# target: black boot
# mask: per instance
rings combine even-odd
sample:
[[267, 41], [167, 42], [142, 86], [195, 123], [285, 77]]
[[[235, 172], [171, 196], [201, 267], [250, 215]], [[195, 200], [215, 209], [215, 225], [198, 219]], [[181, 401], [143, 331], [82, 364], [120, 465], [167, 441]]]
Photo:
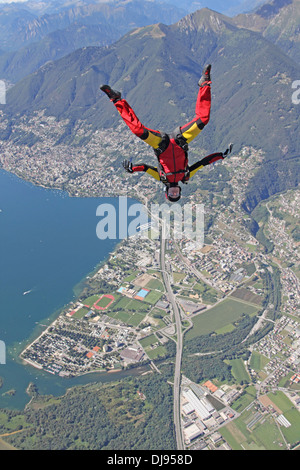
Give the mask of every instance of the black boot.
[[101, 85], [100, 88], [110, 99], [111, 101], [116, 102], [121, 99], [121, 92], [114, 90], [108, 85]]
[[209, 63], [203, 70], [202, 75], [198, 83], [199, 87], [202, 87], [209, 84], [211, 81], [210, 73], [211, 69], [211, 65]]

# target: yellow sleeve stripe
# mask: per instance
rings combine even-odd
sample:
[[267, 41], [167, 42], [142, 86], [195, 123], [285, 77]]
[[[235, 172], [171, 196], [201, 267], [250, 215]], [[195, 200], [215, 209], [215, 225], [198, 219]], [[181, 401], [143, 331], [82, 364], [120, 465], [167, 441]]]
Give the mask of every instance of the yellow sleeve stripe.
[[202, 165], [200, 166], [194, 170], [190, 172], [190, 178], [195, 175], [196, 172], [200, 169], [204, 167], [204, 165]]
[[148, 174], [157, 180], [160, 181], [160, 177], [158, 171], [156, 169], [148, 168], [146, 171], [147, 175]]
[[149, 130], [149, 134], [148, 137], [143, 141], [145, 142], [149, 145], [156, 149], [158, 148], [161, 141], [161, 136], [157, 136], [152, 133]]
[[198, 136], [198, 135], [201, 131], [198, 126], [196, 122], [192, 125], [192, 126], [182, 133], [183, 137], [186, 139], [187, 143], [190, 143], [194, 138]]

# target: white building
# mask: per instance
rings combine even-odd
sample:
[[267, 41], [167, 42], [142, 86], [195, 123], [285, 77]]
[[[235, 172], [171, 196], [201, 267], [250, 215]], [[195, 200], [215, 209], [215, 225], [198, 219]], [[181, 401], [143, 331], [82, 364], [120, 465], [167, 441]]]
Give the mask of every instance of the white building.
[[184, 397], [194, 409], [194, 410], [197, 415], [201, 420], [210, 418], [212, 413], [214, 409], [210, 403], [204, 398], [205, 399], [198, 399], [197, 397], [192, 390], [188, 389], [187, 389], [183, 391], [183, 395]]
[[199, 436], [203, 433], [203, 430], [200, 430], [198, 426], [194, 423], [184, 429], [184, 432], [185, 438], [187, 442], [191, 442], [191, 441]]

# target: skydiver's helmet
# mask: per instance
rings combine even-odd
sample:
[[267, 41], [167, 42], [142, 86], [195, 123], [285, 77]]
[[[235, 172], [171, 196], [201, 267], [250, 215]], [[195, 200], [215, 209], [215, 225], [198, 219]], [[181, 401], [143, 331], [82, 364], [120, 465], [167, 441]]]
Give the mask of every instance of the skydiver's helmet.
[[180, 199], [181, 195], [181, 187], [176, 183], [171, 183], [167, 185], [165, 189], [166, 193], [166, 198], [171, 202], [176, 202]]

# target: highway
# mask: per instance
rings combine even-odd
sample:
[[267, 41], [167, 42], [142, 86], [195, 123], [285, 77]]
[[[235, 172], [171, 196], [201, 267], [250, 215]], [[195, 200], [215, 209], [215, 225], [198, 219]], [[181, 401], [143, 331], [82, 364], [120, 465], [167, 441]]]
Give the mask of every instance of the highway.
[[174, 386], [173, 390], [174, 396], [174, 404], [173, 408], [174, 416], [174, 422], [177, 446], [177, 450], [184, 450], [184, 445], [182, 437], [181, 423], [180, 400], [181, 369], [183, 339], [180, 314], [170, 283], [169, 274], [165, 268], [165, 247], [166, 241], [163, 235], [164, 231], [164, 226], [162, 221], [162, 230], [160, 239], [161, 241], [160, 262], [163, 279], [168, 298], [172, 306], [173, 313], [173, 317], [172, 319], [176, 326], [177, 341], [176, 356], [174, 376]]

